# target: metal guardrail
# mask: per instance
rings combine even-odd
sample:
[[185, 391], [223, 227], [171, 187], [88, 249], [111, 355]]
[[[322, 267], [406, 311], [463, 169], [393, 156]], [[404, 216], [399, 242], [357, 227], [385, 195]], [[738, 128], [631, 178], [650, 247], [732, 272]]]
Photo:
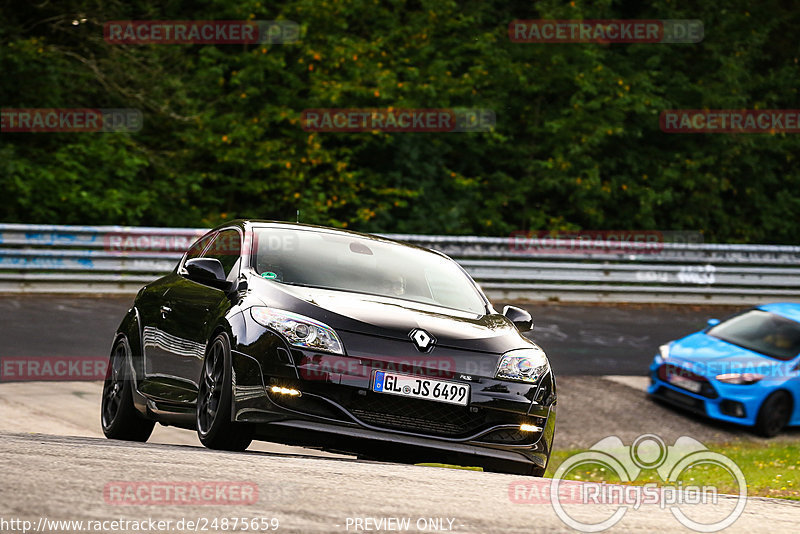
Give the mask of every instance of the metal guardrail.
[[[531, 300], [743, 304], [782, 300], [800, 300], [800, 246], [740, 245], [677, 243], [595, 242], [591, 251], [571, 240], [452, 236], [390, 235], [395, 239], [439, 250], [456, 259], [478, 282], [491, 298], [506, 300]], [[0, 224], [0, 293], [134, 293], [141, 286], [173, 268], [183, 252], [205, 229], [102, 226], [68, 226]]]

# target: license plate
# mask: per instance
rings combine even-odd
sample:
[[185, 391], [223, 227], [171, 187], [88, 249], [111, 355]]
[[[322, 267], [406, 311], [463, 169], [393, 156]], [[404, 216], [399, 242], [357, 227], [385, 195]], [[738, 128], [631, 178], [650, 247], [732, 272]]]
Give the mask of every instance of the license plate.
[[422, 377], [390, 373], [383, 371], [375, 371], [372, 390], [379, 393], [385, 393], [414, 398], [430, 400], [461, 405], [467, 405], [470, 397], [470, 388], [468, 384], [432, 379]]
[[702, 384], [688, 378], [678, 375], [673, 374], [668, 376], [668, 382], [678, 387], [691, 391], [695, 393], [699, 393], [702, 388]]

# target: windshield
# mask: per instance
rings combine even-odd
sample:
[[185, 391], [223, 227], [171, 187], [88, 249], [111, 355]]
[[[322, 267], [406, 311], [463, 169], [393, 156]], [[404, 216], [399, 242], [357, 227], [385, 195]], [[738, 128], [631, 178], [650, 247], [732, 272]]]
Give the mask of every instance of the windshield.
[[288, 284], [356, 292], [402, 299], [427, 304], [431, 304], [482, 315], [487, 311], [485, 302], [468, 277], [453, 261], [433, 253], [384, 241], [348, 235], [304, 230], [273, 228], [255, 228], [254, 233], [255, 268], [262, 277]]
[[800, 354], [800, 323], [791, 320], [762, 310], [751, 310], [728, 320], [710, 329], [707, 334], [742, 347], [783, 361], [790, 360]]

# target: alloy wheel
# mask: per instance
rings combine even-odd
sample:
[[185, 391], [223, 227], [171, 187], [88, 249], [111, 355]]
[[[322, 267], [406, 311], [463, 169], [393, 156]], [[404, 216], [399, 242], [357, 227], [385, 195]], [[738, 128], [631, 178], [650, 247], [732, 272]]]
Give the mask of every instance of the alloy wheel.
[[218, 339], [213, 345], [204, 362], [203, 371], [198, 397], [198, 427], [201, 433], [205, 434], [209, 432], [213, 424], [220, 406], [224, 382], [224, 347]]
[[126, 352], [124, 344], [119, 343], [116, 348], [112, 356], [104, 385], [102, 401], [102, 423], [104, 427], [108, 428], [113, 422], [117, 416], [122, 402], [122, 397], [124, 389]]

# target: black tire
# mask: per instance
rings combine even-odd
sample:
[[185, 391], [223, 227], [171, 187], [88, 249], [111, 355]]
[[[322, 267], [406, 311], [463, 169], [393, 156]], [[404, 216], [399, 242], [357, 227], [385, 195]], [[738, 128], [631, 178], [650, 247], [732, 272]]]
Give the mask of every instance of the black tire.
[[475, 464], [482, 467], [484, 471], [516, 475], [526, 476], [543, 477], [545, 473], [546, 469], [533, 464], [522, 463], [514, 462], [485, 460]]
[[790, 420], [792, 407], [792, 400], [790, 395], [784, 391], [777, 391], [769, 396], [763, 403], [758, 414], [755, 426], [755, 430], [758, 435], [765, 437], [773, 437], [780, 433], [786, 426]]
[[198, 437], [203, 445], [211, 449], [234, 451], [245, 451], [252, 441], [253, 433], [250, 426], [231, 421], [231, 376], [232, 372], [230, 346], [227, 335], [221, 332], [212, 341], [205, 357], [199, 383], [196, 414], [196, 425]]
[[101, 404], [101, 426], [106, 438], [113, 439], [146, 442], [152, 433], [155, 422], [147, 419], [135, 408], [133, 401], [132, 384], [129, 365], [130, 348], [125, 338], [120, 338], [115, 344], [112, 350], [103, 389]]
[[546, 468], [542, 468], [537, 466], [538, 467], [533, 467], [531, 470], [530, 476], [539, 477], [544, 477], [546, 470]]

